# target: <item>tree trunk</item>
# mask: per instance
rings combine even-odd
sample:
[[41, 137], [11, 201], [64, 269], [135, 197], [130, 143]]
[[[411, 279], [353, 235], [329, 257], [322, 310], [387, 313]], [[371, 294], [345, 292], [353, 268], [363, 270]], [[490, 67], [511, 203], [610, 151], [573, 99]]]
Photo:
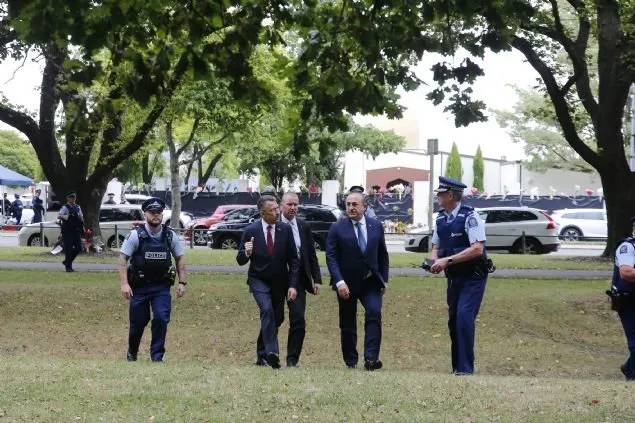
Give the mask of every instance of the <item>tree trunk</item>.
[[142, 181], [144, 185], [150, 185], [152, 181], [153, 173], [153, 169], [151, 168], [150, 157], [151, 154], [152, 153], [148, 152], [143, 156], [142, 161]]
[[168, 121], [166, 124], [166, 139], [169, 151], [169, 165], [171, 181], [171, 211], [172, 215], [170, 225], [176, 228], [179, 228], [179, 218], [181, 211], [180, 178], [179, 171], [179, 154], [173, 139], [172, 122]]
[[95, 245], [107, 245], [108, 240], [102, 239], [99, 223], [99, 215], [102, 202], [107, 186], [107, 181], [105, 180], [97, 186], [93, 186], [83, 185], [77, 192], [77, 201], [83, 211], [85, 222], [85, 226], [91, 230], [93, 241]]
[[[221, 159], [223, 157], [223, 153], [218, 153], [212, 160], [205, 171], [202, 175], [199, 172], [199, 177], [198, 184], [199, 186], [204, 185], [206, 184], [210, 177], [215, 167]], [[199, 162], [199, 167], [201, 163], [202, 164], [203, 163]]]
[[635, 214], [635, 191], [624, 188], [635, 186], [635, 175], [629, 171], [616, 171], [616, 167], [610, 165], [600, 169], [600, 175], [604, 192], [607, 215], [608, 236], [606, 247], [602, 255], [605, 257], [614, 257], [616, 245], [623, 238], [632, 234], [632, 225], [630, 220]]

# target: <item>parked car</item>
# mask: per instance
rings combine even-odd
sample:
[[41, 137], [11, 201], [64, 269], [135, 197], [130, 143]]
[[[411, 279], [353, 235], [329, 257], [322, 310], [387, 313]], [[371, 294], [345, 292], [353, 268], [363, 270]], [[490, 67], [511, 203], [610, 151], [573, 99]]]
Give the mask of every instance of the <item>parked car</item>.
[[550, 215], [554, 220], [560, 224], [560, 233], [561, 239], [568, 241], [578, 241], [584, 239], [607, 239], [607, 218], [605, 209], [564, 209], [555, 211]]
[[[525, 234], [525, 247], [524, 252], [530, 254], [544, 254], [557, 251], [560, 246], [558, 224], [552, 217], [542, 210], [524, 207], [494, 207], [492, 208], [484, 208], [476, 210], [485, 224], [485, 229], [487, 238], [486, 247], [487, 251], [505, 250], [511, 253], [523, 253], [523, 231]], [[429, 231], [425, 229], [419, 229], [409, 232], [404, 241], [406, 251], [421, 252], [427, 252]]]
[[[163, 215], [163, 224], [176, 228], [181, 228], [186, 228], [193, 219], [193, 215], [187, 212], [180, 212], [179, 227], [172, 226], [172, 212], [170, 207], [166, 206]], [[131, 205], [136, 205], [140, 206], [148, 199], [152, 197], [150, 196], [140, 194], [125, 194], [126, 201]], [[120, 201], [117, 198], [116, 201]]]
[[226, 205], [219, 205], [211, 216], [191, 221], [186, 228], [184, 239], [189, 242], [192, 236], [192, 232], [194, 229], [194, 245], [207, 245], [207, 238], [206, 234], [208, 229], [213, 225], [222, 221], [231, 212], [235, 210], [247, 207], [253, 208], [255, 206], [245, 205], [230, 204]]
[[[116, 235], [119, 239], [119, 246], [124, 240], [126, 235], [131, 229], [144, 221], [143, 213], [139, 205], [102, 205], [99, 219], [102, 238], [108, 247], [116, 249], [117, 241]], [[40, 224], [36, 223], [23, 226], [18, 234], [18, 242], [20, 246], [40, 246]], [[44, 245], [49, 246], [55, 244], [61, 232], [61, 228], [57, 220], [43, 222]]]
[[[256, 206], [251, 206], [246, 210], [239, 209], [229, 213], [226, 220], [211, 226], [207, 234], [207, 244], [209, 248], [226, 249], [237, 249], [242, 236], [244, 228], [260, 217]], [[342, 212], [338, 208], [324, 205], [300, 205], [298, 209], [297, 217], [306, 221], [309, 225], [312, 231], [316, 250], [324, 250], [329, 227], [340, 218]]]

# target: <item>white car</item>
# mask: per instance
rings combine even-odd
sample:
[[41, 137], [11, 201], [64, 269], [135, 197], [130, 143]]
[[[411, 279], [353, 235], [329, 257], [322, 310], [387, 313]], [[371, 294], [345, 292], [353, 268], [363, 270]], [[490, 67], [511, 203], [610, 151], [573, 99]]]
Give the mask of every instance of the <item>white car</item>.
[[[125, 194], [125, 198], [127, 202], [131, 205], [137, 205], [140, 207], [143, 203], [143, 202], [152, 197], [150, 196], [139, 194]], [[186, 228], [189, 223], [193, 220], [193, 216], [186, 212], [181, 212], [179, 221], [180, 225], [179, 228]], [[163, 214], [163, 224], [173, 227], [172, 226], [171, 216], [172, 214], [171, 210], [167, 205]]]
[[[102, 205], [100, 212], [100, 226], [102, 238], [109, 248], [116, 248], [117, 244], [116, 239], [116, 235], [118, 235], [120, 245], [132, 228], [143, 222], [144, 217], [139, 205]], [[40, 235], [41, 227], [39, 223], [24, 225], [18, 233], [18, 244], [21, 246], [40, 246]], [[42, 230], [44, 237], [44, 246], [51, 246], [55, 244], [61, 232], [61, 228], [57, 221], [47, 221], [42, 223]]]
[[607, 217], [605, 209], [564, 209], [555, 211], [550, 215], [554, 220], [560, 224], [560, 235], [563, 240], [570, 241], [577, 241], [583, 239], [598, 239], [605, 240], [607, 237]]
[[[558, 225], [546, 212], [536, 209], [524, 207], [493, 207], [476, 210], [485, 223], [486, 237], [486, 249], [490, 251], [503, 250], [513, 253], [523, 253], [523, 231], [525, 241], [524, 252], [530, 254], [543, 254], [557, 251], [560, 245]], [[421, 228], [408, 233], [404, 242], [406, 251], [427, 252], [429, 231]]]

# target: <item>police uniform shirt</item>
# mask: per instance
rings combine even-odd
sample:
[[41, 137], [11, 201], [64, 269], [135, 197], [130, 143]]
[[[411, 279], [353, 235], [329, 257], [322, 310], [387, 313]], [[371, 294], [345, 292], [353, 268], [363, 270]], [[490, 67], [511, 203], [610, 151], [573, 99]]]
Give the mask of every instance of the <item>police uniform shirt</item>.
[[[69, 209], [68, 209], [65, 204], [60, 210], [59, 214], [63, 216], [68, 215], [69, 215]], [[79, 205], [75, 204], [75, 205], [78, 209], [78, 214], [79, 218], [83, 220], [83, 215], [81, 207]]]
[[[485, 226], [480, 216], [476, 211], [472, 211], [466, 218], [465, 223], [465, 230], [468, 236], [470, 245], [476, 242], [486, 242]], [[459, 211], [461, 207], [461, 203], [458, 203], [454, 210], [448, 215], [448, 213], [444, 212], [445, 217], [448, 222], [450, 222], [457, 218]], [[437, 230], [436, 232], [435, 230], [432, 239], [432, 244], [439, 245], [440, 242]]]
[[623, 265], [626, 265], [631, 267], [635, 267], [635, 249], [630, 242], [624, 242], [617, 247], [617, 253], [615, 256], [615, 264], [618, 268]]
[[[128, 257], [132, 256], [139, 246], [139, 239], [137, 230], [133, 230], [125, 239], [121, 247], [120, 252]], [[184, 255], [184, 250], [178, 237], [174, 231], [173, 232], [171, 245], [170, 246], [172, 253], [175, 258]], [[162, 235], [163, 229], [157, 233], [153, 233], [150, 229], [149, 225], [146, 222], [145, 228], [150, 237], [156, 239], [160, 239]]]

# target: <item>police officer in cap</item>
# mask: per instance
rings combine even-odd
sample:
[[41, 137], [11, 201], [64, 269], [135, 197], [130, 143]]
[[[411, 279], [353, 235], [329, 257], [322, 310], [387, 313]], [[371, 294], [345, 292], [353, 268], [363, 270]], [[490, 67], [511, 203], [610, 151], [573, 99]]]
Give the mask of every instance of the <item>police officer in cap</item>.
[[485, 244], [486, 239], [484, 225], [478, 213], [471, 207], [461, 203], [464, 189], [468, 187], [462, 183], [449, 178], [439, 177], [439, 187], [435, 190], [441, 207], [436, 220], [436, 228], [432, 240], [433, 248], [431, 254], [432, 262], [429, 271], [436, 274], [444, 270], [447, 278], [447, 302], [449, 309], [449, 319], [448, 323], [451, 342], [452, 368], [455, 375], [468, 375], [474, 373], [474, 354], [475, 322], [485, 290], [488, 272]]
[[631, 220], [633, 227], [632, 235], [620, 241], [616, 250], [611, 290], [606, 293], [611, 297], [613, 310], [617, 311], [621, 321], [626, 337], [630, 356], [625, 363], [621, 366], [621, 370], [627, 380], [635, 380], [635, 235], [635, 216]]
[[77, 255], [81, 252], [82, 248], [81, 237], [84, 231], [84, 220], [81, 207], [76, 202], [76, 193], [72, 191], [67, 194], [67, 203], [60, 209], [58, 217], [61, 221], [61, 230], [64, 246], [65, 259], [63, 263], [67, 272], [73, 272], [72, 264]]
[[108, 193], [107, 195], [109, 199], [102, 204], [115, 205], [117, 204], [114, 199], [115, 194], [113, 193]]
[[[161, 224], [166, 203], [158, 198], [150, 198], [142, 204], [146, 223], [132, 230], [123, 243], [120, 252], [119, 272], [121, 287], [121, 296], [130, 301], [129, 312], [130, 323], [127, 361], [136, 361], [138, 351], [144, 330], [150, 320], [151, 310], [153, 315], [151, 328], [152, 332], [150, 355], [152, 362], [162, 362], [165, 351], [164, 347], [171, 310], [171, 287], [175, 281], [177, 272], [179, 281], [176, 293], [179, 298], [185, 294], [186, 279], [184, 253], [183, 248], [176, 233], [170, 228]], [[172, 255], [176, 262], [176, 271], [172, 263]], [[132, 263], [127, 266], [130, 258]]]
[[11, 206], [12, 214], [16, 221], [16, 225], [20, 225], [21, 220], [24, 207], [19, 194], [15, 194], [15, 199]]

